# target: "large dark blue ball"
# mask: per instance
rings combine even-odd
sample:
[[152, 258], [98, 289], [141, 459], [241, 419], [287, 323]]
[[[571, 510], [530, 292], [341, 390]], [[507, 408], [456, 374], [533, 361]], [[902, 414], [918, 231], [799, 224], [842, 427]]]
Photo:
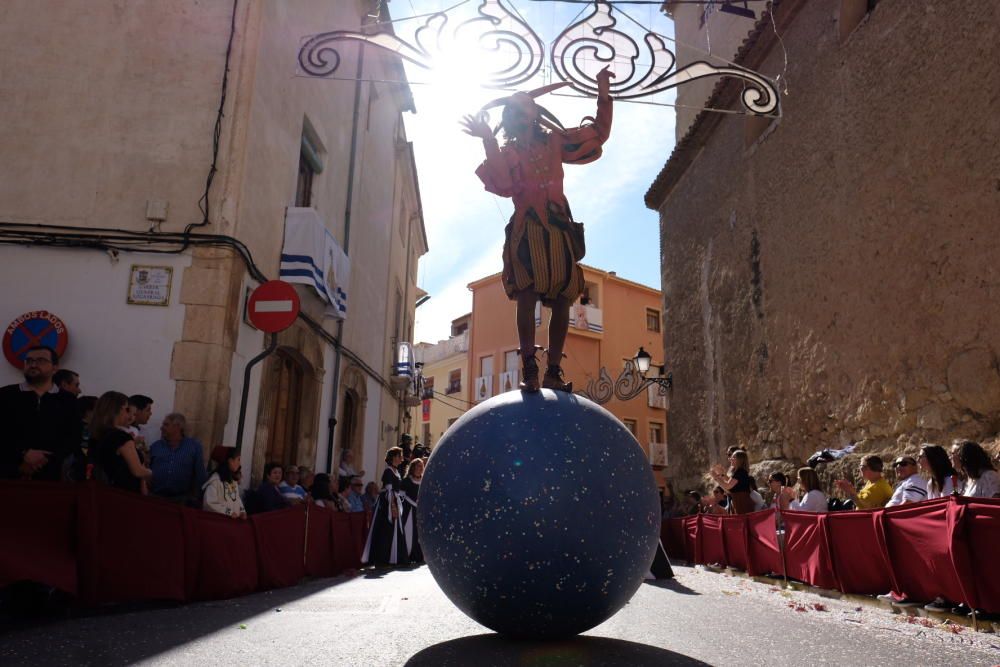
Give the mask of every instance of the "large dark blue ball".
[[637, 590], [654, 557], [660, 524], [659, 501], [655, 480], [640, 445], [616, 417], [594, 403], [576, 395], [546, 390], [536, 393], [508, 392], [484, 402], [463, 415], [436, 445], [424, 475], [417, 512], [421, 545], [432, 575], [451, 601], [474, 620], [504, 635], [527, 638], [555, 638], [578, 634], [599, 624], [619, 610]]

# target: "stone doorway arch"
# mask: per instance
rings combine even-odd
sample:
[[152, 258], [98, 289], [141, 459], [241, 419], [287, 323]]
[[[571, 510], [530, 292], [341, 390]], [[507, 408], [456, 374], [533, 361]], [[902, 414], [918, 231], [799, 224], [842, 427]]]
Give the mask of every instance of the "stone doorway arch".
[[256, 484], [261, 478], [265, 464], [273, 460], [284, 465], [312, 465], [315, 459], [316, 435], [320, 393], [317, 389], [321, 381], [315, 368], [303, 354], [296, 349], [288, 346], [280, 346], [265, 364], [262, 377], [252, 467], [252, 484]]
[[364, 375], [358, 367], [351, 365], [345, 370], [341, 386], [341, 413], [337, 437], [336, 468], [339, 466], [344, 451], [349, 451], [353, 454], [354, 466], [359, 470], [364, 468], [363, 459], [365, 420], [368, 399], [366, 382]]

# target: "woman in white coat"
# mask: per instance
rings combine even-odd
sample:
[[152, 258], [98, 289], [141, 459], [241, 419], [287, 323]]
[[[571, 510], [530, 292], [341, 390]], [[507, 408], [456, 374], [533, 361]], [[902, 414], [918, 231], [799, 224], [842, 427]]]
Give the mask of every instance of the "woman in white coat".
[[241, 466], [241, 458], [237, 449], [233, 447], [227, 447], [216, 469], [204, 484], [203, 509], [225, 515], [235, 519], [247, 519], [247, 514], [240, 495], [239, 485], [236, 477]]

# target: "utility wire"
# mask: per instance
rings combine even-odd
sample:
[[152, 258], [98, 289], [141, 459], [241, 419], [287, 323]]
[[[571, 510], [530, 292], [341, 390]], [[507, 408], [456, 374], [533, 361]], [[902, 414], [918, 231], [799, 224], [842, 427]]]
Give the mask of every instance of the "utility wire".
[[221, 88], [220, 99], [213, 131], [212, 161], [206, 178], [205, 191], [198, 203], [199, 208], [203, 215], [201, 223], [191, 223], [184, 229], [184, 234], [189, 234], [191, 229], [208, 225], [210, 221], [210, 209], [209, 194], [217, 171], [217, 164], [221, 138], [221, 131], [228, 86], [228, 80], [233, 41], [235, 35], [238, 0], [233, 0], [230, 29], [227, 44]]
[[[267, 282], [268, 278], [257, 265], [248, 247], [240, 240], [230, 236], [216, 234], [145, 232], [124, 229], [102, 228], [84, 228], [36, 223], [21, 223], [0, 221], [0, 245], [38, 246], [101, 250], [114, 253], [123, 252], [143, 252], [161, 254], [182, 254], [189, 246], [226, 247], [235, 250], [242, 260], [250, 276], [257, 282]], [[300, 311], [299, 318], [313, 331], [331, 345], [340, 350], [366, 373], [391, 393], [395, 391], [386, 379], [357, 354], [345, 346], [332, 334], [324, 329], [321, 323]]]

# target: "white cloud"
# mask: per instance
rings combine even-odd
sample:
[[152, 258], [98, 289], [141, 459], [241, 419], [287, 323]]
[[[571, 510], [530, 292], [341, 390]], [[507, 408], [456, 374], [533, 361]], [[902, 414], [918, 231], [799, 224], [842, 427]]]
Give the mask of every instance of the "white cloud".
[[431, 298], [416, 310], [414, 342], [436, 342], [449, 337], [451, 320], [471, 311], [472, 303], [472, 295], [466, 286], [471, 282], [500, 271], [502, 263], [501, 255], [503, 242], [501, 233], [495, 243], [481, 250], [478, 255], [473, 253], [469, 247], [459, 241], [454, 244], [454, 251], [465, 256], [461, 269], [455, 272], [436, 289], [431, 292]]

